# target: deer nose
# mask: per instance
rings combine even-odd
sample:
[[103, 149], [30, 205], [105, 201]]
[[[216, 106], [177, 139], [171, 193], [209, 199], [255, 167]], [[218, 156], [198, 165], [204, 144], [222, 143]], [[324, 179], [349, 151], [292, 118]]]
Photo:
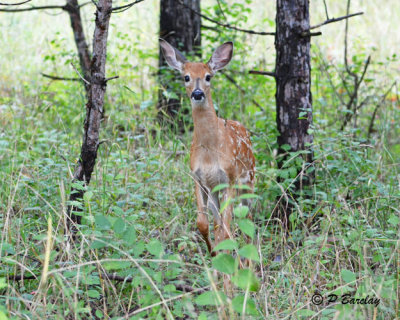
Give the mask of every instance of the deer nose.
[[205, 95], [203, 91], [199, 89], [196, 89], [192, 92], [191, 97], [191, 98], [197, 101], [199, 101], [205, 98]]

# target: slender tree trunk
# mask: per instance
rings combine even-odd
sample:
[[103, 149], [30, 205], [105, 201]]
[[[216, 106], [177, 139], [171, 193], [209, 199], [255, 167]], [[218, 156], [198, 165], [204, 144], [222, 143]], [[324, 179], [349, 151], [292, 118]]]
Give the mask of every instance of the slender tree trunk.
[[[90, 64], [91, 62], [89, 49], [86, 41], [80, 12], [80, 8], [77, 0], [67, 0], [66, 4], [65, 9], [69, 14], [71, 26], [73, 31], [75, 43], [77, 48], [80, 64], [80, 65], [84, 78], [90, 82]], [[85, 83], [85, 88], [88, 95], [90, 86]]]
[[[99, 0], [97, 4], [94, 36], [93, 39], [93, 55], [91, 63], [90, 76], [91, 82], [89, 88], [88, 101], [86, 105], [86, 116], [84, 124], [84, 134], [80, 157], [74, 173], [74, 181], [83, 181], [85, 185], [89, 184], [96, 160], [97, 156], [97, 152], [99, 145], [99, 139], [100, 123], [103, 111], [104, 101], [104, 97], [106, 90], [105, 68], [106, 62], [107, 40], [110, 16], [111, 16], [112, 0]], [[69, 206], [68, 211], [70, 218], [68, 221], [68, 228], [74, 232], [76, 228], [71, 228], [71, 222], [77, 223], [81, 223], [81, 216], [73, 214], [71, 214], [71, 210], [77, 211], [78, 208]], [[71, 201], [82, 199], [84, 191], [72, 188], [70, 198]]]
[[[286, 158], [283, 145], [291, 146], [289, 151], [293, 152], [304, 150], [309, 151], [304, 158], [306, 162], [312, 163], [313, 155], [309, 145], [313, 143], [313, 135], [308, 131], [312, 123], [312, 98], [310, 88], [311, 84], [310, 49], [310, 36], [302, 36], [303, 32], [307, 33], [310, 27], [309, 14], [309, 0], [277, 0], [276, 29], [276, 36], [275, 40], [276, 52], [276, 112], [277, 126], [279, 133], [278, 140], [279, 152], [282, 156], [279, 163], [281, 168]], [[287, 228], [288, 217], [294, 208], [287, 200], [290, 196], [281, 198], [280, 214], [284, 224]], [[310, 183], [312, 179], [303, 172], [300, 172], [295, 184], [295, 192]]]
[[[166, 40], [172, 45], [184, 53], [194, 54], [201, 57], [201, 28], [201, 20], [200, 16], [195, 14], [192, 10], [200, 12], [200, 0], [160, 0], [160, 37]], [[181, 89], [174, 89], [171, 84], [175, 83], [176, 73], [168, 69], [164, 58], [160, 50], [159, 57], [159, 65], [160, 69], [166, 67], [160, 80], [161, 90], [159, 98], [159, 118], [164, 119], [166, 114], [174, 119], [181, 106], [180, 101], [180, 97]], [[167, 99], [161, 93], [165, 90], [172, 91], [177, 95], [173, 98]]]

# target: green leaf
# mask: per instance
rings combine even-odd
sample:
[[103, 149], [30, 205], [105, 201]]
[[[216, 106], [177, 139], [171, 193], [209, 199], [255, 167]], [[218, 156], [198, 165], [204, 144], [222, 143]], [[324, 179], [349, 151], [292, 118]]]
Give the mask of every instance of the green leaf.
[[341, 276], [343, 280], [347, 283], [348, 283], [352, 282], [356, 280], [356, 276], [354, 272], [351, 271], [346, 269], [342, 269], [341, 272]]
[[109, 230], [111, 227], [111, 225], [109, 221], [105, 216], [101, 215], [96, 215], [95, 218], [95, 222], [98, 228], [102, 230]]
[[6, 314], [5, 312], [4, 314], [4, 312], [0, 310], [0, 320], [8, 320], [9, 319]]
[[253, 193], [245, 193], [247, 194], [243, 194], [239, 196], [239, 199], [250, 199], [259, 198], [259, 196]]
[[394, 226], [397, 226], [400, 222], [400, 218], [397, 216], [393, 214], [392, 214], [388, 220], [387, 221]]
[[100, 298], [100, 294], [97, 290], [93, 290], [91, 289], [87, 291], [88, 295], [90, 298], [94, 298], [96, 299]]
[[153, 103], [153, 101], [151, 100], [145, 100], [147, 101], [143, 101], [140, 105], [140, 109], [142, 110], [146, 109], [152, 105]]
[[136, 239], [136, 232], [134, 227], [132, 226], [125, 231], [125, 232], [123, 236], [123, 240], [129, 245], [132, 245]]
[[212, 189], [212, 193], [225, 189], [225, 188], [229, 187], [229, 184], [219, 184]]
[[89, 202], [93, 196], [94, 195], [92, 191], [88, 191], [84, 193], [83, 198], [85, 202]]
[[310, 317], [314, 315], [315, 315], [316, 312], [312, 310], [308, 309], [301, 309], [296, 312], [296, 314], [299, 316]]
[[248, 206], [239, 206], [234, 209], [234, 215], [239, 218], [245, 218], [247, 215], [249, 211], [249, 210]]
[[160, 257], [163, 251], [163, 249], [162, 245], [160, 241], [156, 239], [152, 239], [146, 246], [147, 250], [153, 255], [157, 257]]
[[212, 259], [212, 264], [215, 269], [221, 272], [228, 274], [233, 274], [235, 270], [235, 260], [231, 255], [223, 253], [221, 253]]
[[255, 232], [255, 227], [253, 222], [248, 219], [242, 219], [244, 220], [240, 220], [237, 222], [240, 230], [245, 234], [252, 238], [253, 240]]
[[239, 251], [239, 255], [243, 257], [251, 260], [258, 261], [259, 259], [258, 253], [256, 248], [254, 245], [250, 244], [248, 244], [240, 249]]
[[198, 296], [195, 300], [196, 304], [201, 306], [205, 306], [209, 305], [214, 306], [225, 304], [226, 298], [225, 294], [221, 292], [209, 291]]
[[207, 320], [208, 319], [206, 313], [205, 312], [201, 312], [201, 313], [198, 318], [198, 320]]
[[6, 287], [7, 287], [7, 283], [5, 278], [0, 278], [0, 289], [2, 289]]
[[238, 245], [236, 241], [230, 239], [226, 239], [218, 244], [213, 250], [215, 251], [222, 250], [233, 250], [238, 248]]
[[125, 269], [129, 267], [131, 264], [131, 262], [127, 261], [110, 261], [108, 262], [104, 262], [103, 265], [104, 269], [108, 271], [115, 270]]
[[91, 245], [90, 248], [93, 249], [99, 249], [107, 246], [107, 243], [103, 241], [94, 240]]
[[126, 228], [124, 220], [121, 218], [117, 218], [114, 223], [113, 225], [113, 229], [115, 233], [120, 234], [122, 234], [125, 230]]
[[232, 277], [232, 281], [235, 285], [244, 290], [247, 290], [248, 287], [250, 291], [257, 292], [259, 289], [259, 281], [252, 271], [253, 270], [247, 269], [240, 269], [236, 275]]
[[97, 309], [95, 313], [95, 314], [98, 318], [103, 319], [103, 314], [101, 310]]
[[[243, 306], [245, 301], [245, 297], [242, 295], [238, 295], [232, 300], [232, 304], [233, 308], [236, 312], [241, 313], [243, 312]], [[246, 301], [245, 309], [245, 313], [251, 315], [257, 315], [258, 313], [255, 302], [251, 299], [249, 297]]]

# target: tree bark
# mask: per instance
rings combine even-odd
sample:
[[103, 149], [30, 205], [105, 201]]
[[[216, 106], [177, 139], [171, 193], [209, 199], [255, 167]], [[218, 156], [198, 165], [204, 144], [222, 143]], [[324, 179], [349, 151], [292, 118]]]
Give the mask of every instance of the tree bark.
[[[201, 57], [201, 17], [193, 12], [192, 10], [200, 12], [200, 0], [160, 0], [160, 37], [166, 40], [177, 49], [184, 53], [194, 54]], [[160, 79], [161, 91], [159, 97], [159, 118], [163, 120], [165, 114], [174, 119], [181, 106], [180, 101], [180, 95], [181, 91], [173, 88], [171, 83], [178, 83], [170, 80], [176, 78], [176, 73], [166, 68]], [[179, 99], [172, 98], [168, 100], [162, 95], [162, 89], [173, 91]], [[160, 69], [167, 66], [164, 58], [160, 50], [159, 55], [159, 65]]]
[[[77, 0], [67, 0], [65, 8], [69, 15], [70, 19], [71, 26], [73, 31], [75, 43], [77, 48], [80, 64], [81, 69], [83, 74], [83, 77], [90, 82], [90, 64], [91, 62], [89, 49], [86, 41], [80, 12], [80, 8]], [[90, 86], [84, 82], [86, 93], [89, 94]]]
[[[312, 151], [309, 146], [313, 143], [313, 134], [308, 132], [312, 123], [312, 105], [310, 68], [310, 36], [303, 36], [308, 33], [310, 27], [309, 14], [309, 0], [277, 0], [276, 29], [275, 45], [276, 49], [276, 69], [275, 73], [276, 85], [276, 120], [279, 133], [278, 140], [280, 159], [279, 164], [281, 168], [286, 158], [283, 145], [289, 145], [291, 152], [306, 150], [310, 151], [304, 157], [306, 162], [311, 163], [313, 158]], [[286, 200], [290, 197], [282, 197], [281, 210], [280, 214], [284, 224], [287, 228], [288, 218], [294, 207]], [[295, 191], [310, 183], [312, 179], [303, 172], [299, 174], [295, 184]]]
[[[112, 0], [99, 0], [97, 4], [94, 35], [93, 40], [93, 56], [91, 61], [90, 76], [90, 83], [88, 97], [88, 101], [86, 105], [86, 116], [84, 124], [84, 134], [80, 157], [74, 173], [74, 181], [83, 181], [85, 185], [89, 184], [96, 160], [99, 143], [99, 138], [100, 124], [103, 111], [104, 101], [104, 97], [106, 90], [105, 68], [106, 62], [107, 40], [109, 24], [112, 6]], [[79, 209], [75, 207], [69, 206], [68, 211], [70, 218], [67, 225], [69, 230], [74, 232], [76, 229], [72, 227], [73, 223], [81, 224], [81, 216], [73, 214], [71, 214], [71, 210], [78, 211]], [[71, 201], [82, 199], [84, 192], [83, 190], [72, 188], [70, 198]]]

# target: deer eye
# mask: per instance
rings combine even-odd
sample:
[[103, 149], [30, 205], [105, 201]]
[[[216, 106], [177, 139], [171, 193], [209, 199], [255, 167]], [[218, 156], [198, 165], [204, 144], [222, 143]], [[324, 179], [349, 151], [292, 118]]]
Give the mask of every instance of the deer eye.
[[211, 79], [211, 76], [210, 75], [206, 75], [205, 79], [208, 83]]
[[190, 80], [190, 76], [188, 75], [187, 74], [184, 78], [185, 82], [189, 82]]

